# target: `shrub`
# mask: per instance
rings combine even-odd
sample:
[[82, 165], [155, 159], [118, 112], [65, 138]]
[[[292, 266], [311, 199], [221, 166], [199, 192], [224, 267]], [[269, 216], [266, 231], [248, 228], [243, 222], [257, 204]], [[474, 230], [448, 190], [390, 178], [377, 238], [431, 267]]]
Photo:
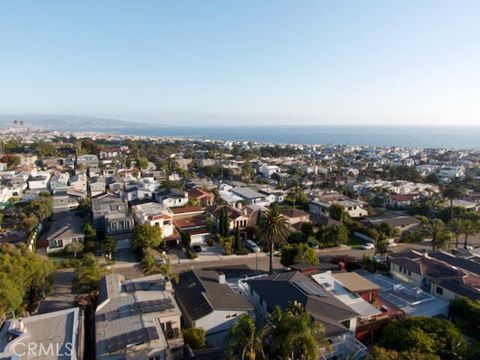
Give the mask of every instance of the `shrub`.
[[186, 343], [193, 349], [198, 349], [204, 347], [206, 343], [206, 333], [204, 329], [202, 328], [183, 328], [182, 331], [185, 343]]

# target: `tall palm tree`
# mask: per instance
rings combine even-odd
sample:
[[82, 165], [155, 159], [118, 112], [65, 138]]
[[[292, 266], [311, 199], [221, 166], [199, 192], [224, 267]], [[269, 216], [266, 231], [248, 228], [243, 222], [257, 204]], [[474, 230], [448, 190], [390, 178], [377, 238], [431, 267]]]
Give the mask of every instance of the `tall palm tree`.
[[314, 360], [318, 359], [321, 348], [330, 349], [330, 344], [326, 340], [324, 334], [324, 327], [313, 320], [311, 316], [304, 310], [301, 304], [297, 303], [293, 303], [287, 309], [282, 311], [277, 307], [273, 313], [269, 318], [264, 333], [266, 346], [268, 350], [267, 357], [272, 358]]
[[468, 246], [468, 238], [471, 234], [472, 237], [480, 232], [480, 223], [477, 221], [468, 219], [464, 221], [464, 226], [463, 230], [464, 238], [464, 248], [465, 250]]
[[270, 209], [267, 214], [260, 229], [260, 238], [270, 247], [270, 252], [269, 273], [273, 273], [273, 256], [275, 245], [283, 243], [286, 239], [289, 233], [289, 226], [286, 218], [281, 215], [278, 205], [274, 204]]
[[257, 330], [253, 318], [246, 314], [242, 314], [235, 322], [231, 328], [227, 347], [229, 356], [235, 359], [248, 360], [255, 360], [258, 354], [263, 354], [263, 343], [261, 334]]
[[453, 209], [453, 200], [458, 198], [463, 195], [464, 192], [462, 188], [455, 184], [451, 183], [451, 184], [446, 185], [443, 191], [443, 196], [450, 200], [450, 220], [453, 220], [454, 216]]
[[459, 218], [455, 218], [450, 221], [449, 226], [450, 230], [451, 230], [455, 237], [455, 248], [458, 248], [460, 236], [464, 233], [465, 221], [464, 219]]
[[435, 251], [439, 244], [443, 247], [442, 243], [448, 240], [448, 236], [445, 235], [446, 230], [445, 225], [442, 220], [438, 219], [429, 219], [423, 216], [420, 216], [417, 218], [421, 220], [425, 228], [429, 234], [432, 238], [432, 250]]

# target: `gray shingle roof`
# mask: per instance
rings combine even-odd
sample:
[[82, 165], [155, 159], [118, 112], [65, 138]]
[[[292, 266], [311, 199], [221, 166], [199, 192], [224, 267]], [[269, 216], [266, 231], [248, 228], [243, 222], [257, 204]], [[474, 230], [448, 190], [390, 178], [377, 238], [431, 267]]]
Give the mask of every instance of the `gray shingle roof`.
[[199, 319], [215, 310], [241, 310], [248, 311], [253, 310], [252, 305], [242, 296], [234, 292], [228, 284], [218, 284], [216, 271], [210, 270], [191, 270], [181, 274], [179, 284], [175, 286], [175, 292], [177, 299], [188, 313], [189, 317], [193, 320]]
[[284, 309], [294, 301], [301, 303], [311, 316], [322, 323], [325, 326], [327, 338], [345, 333], [348, 331], [340, 322], [354, 318], [359, 315], [349, 307], [338, 300], [306, 276], [299, 272], [289, 272], [272, 275], [248, 281], [248, 285], [261, 297], [271, 310], [277, 305]]

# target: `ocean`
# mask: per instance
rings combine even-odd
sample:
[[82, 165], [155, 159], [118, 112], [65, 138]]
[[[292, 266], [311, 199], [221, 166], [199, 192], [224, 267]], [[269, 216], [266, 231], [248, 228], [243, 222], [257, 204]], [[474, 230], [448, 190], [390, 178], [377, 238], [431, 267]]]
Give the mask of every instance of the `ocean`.
[[185, 126], [144, 126], [121, 130], [121, 134], [201, 138], [215, 140], [221, 140], [244, 141], [285, 144], [336, 144], [415, 147], [434, 148], [480, 149], [480, 127], [428, 127], [356, 126], [236, 126], [229, 127], [223, 126], [195, 126], [191, 127]]

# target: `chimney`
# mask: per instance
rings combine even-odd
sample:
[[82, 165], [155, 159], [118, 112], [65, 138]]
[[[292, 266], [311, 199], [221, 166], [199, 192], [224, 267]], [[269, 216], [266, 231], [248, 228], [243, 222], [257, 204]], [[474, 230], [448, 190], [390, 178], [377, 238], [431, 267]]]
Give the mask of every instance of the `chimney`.
[[218, 271], [216, 272], [217, 276], [217, 280], [219, 284], [224, 284], [226, 283], [226, 279], [225, 275], [222, 271]]

